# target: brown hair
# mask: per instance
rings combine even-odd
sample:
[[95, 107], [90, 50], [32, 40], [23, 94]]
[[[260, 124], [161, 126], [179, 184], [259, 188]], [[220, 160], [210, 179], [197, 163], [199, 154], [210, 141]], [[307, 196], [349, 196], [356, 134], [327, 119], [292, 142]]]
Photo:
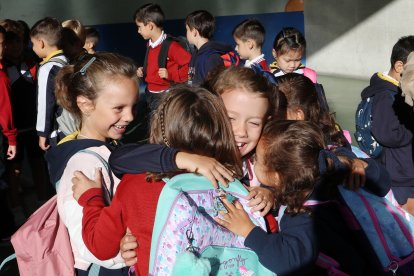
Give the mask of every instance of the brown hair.
[[256, 44], [257, 47], [261, 47], [263, 45], [265, 37], [265, 29], [262, 24], [258, 20], [254, 19], [246, 19], [240, 23], [234, 28], [232, 33], [233, 37], [234, 37], [243, 41], [247, 41], [248, 39], [252, 39]]
[[277, 54], [278, 55], [282, 55], [290, 51], [300, 51], [303, 55], [306, 50], [306, 41], [304, 37], [300, 31], [295, 28], [291, 27], [285, 27], [277, 34], [274, 40], [273, 47]]
[[344, 170], [340, 171], [335, 170], [333, 159], [327, 158], [322, 162], [326, 162], [327, 173], [321, 176], [319, 165], [319, 157], [320, 153], [326, 146], [324, 140], [323, 134], [320, 128], [312, 122], [306, 121], [280, 120], [269, 122], [265, 127], [259, 143], [266, 148], [263, 158], [266, 169], [270, 172], [277, 172], [280, 180], [279, 188], [275, 189], [276, 199], [277, 204], [287, 205], [287, 212], [294, 213], [298, 213], [308, 211], [304, 204], [316, 187], [317, 184], [323, 182], [320, 186], [324, 189], [328, 189], [342, 183], [343, 179], [349, 172], [351, 168], [351, 162], [346, 156], [337, 156], [343, 166]]
[[[241, 175], [241, 161], [232, 130], [224, 105], [221, 98], [202, 88], [186, 86], [177, 86], [169, 91], [165, 96], [153, 116], [151, 122], [150, 143], [167, 145], [182, 151], [212, 157], [216, 159], [231, 170], [235, 171], [237, 175]], [[178, 172], [166, 174], [154, 174], [150, 175], [151, 179], [158, 180], [165, 176], [170, 177]]]
[[189, 14], [186, 18], [185, 23], [190, 29], [191, 30], [196, 29], [199, 33], [201, 37], [209, 39], [213, 36], [215, 27], [215, 19], [213, 15], [207, 11], [205, 10], [198, 10]]
[[35, 23], [31, 29], [30, 34], [31, 37], [35, 38], [39, 38], [39, 37], [43, 39], [51, 46], [55, 46], [59, 47], [61, 45], [59, 45], [61, 40], [62, 32], [62, 27], [58, 20], [55, 18], [47, 17], [45, 18], [40, 20]]
[[[98, 96], [99, 92], [103, 89], [108, 81], [113, 80], [120, 76], [129, 78], [138, 82], [138, 78], [136, 74], [136, 67], [132, 60], [118, 54], [101, 52], [94, 55], [86, 55], [81, 59], [77, 61], [74, 65], [67, 65], [61, 68], [58, 73], [55, 80], [55, 91], [57, 100], [60, 105], [74, 115], [77, 119], [81, 120], [82, 114], [77, 104], [77, 96], [83, 96], [90, 100], [94, 101]], [[89, 66], [84, 67], [89, 61]], [[84, 68], [84, 73], [80, 71]]]
[[266, 78], [257, 74], [251, 68], [231, 66], [229, 67], [222, 67], [215, 70], [210, 73], [206, 82], [204, 85], [208, 90], [212, 91], [218, 95], [220, 95], [228, 91], [235, 89], [243, 89], [249, 92], [257, 94], [264, 98], [268, 99], [269, 103], [269, 108], [266, 117], [274, 115], [274, 110], [275, 98], [278, 94], [278, 88], [270, 83]]
[[293, 110], [298, 108], [304, 112], [305, 120], [310, 121], [320, 126], [325, 135], [325, 141], [329, 144], [335, 144], [338, 146], [344, 146], [348, 144], [338, 128], [337, 129], [335, 121], [331, 114], [326, 111], [322, 111], [319, 102], [315, 86], [309, 78], [301, 74], [293, 73], [288, 73], [278, 78], [278, 82], [279, 90], [285, 94], [287, 101], [287, 108]]
[[141, 22], [145, 25], [146, 25], [151, 22], [155, 24], [158, 27], [162, 29], [165, 16], [164, 13], [161, 8], [158, 4], [150, 3], [144, 5], [137, 9], [134, 15], [134, 21], [137, 22]]

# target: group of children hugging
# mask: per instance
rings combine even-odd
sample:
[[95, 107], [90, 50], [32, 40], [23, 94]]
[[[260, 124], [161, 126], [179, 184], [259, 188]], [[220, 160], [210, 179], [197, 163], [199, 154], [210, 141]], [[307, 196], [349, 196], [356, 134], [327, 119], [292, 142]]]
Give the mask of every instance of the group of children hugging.
[[[158, 68], [158, 58], [163, 42], [169, 37], [163, 30], [164, 14], [158, 4], [147, 4], [136, 10], [135, 19], [139, 34], [148, 42], [146, 67], [137, 67], [131, 60], [118, 54], [102, 52], [87, 54], [83, 49], [84, 39], [76, 39], [76, 26], [64, 27], [54, 18], [46, 18], [36, 23], [29, 32], [33, 50], [42, 61], [36, 78], [32, 75], [33, 82], [37, 82], [37, 105], [36, 132], [31, 128], [30, 136], [38, 135], [40, 148], [45, 150], [51, 182], [56, 185], [58, 213], [68, 230], [73, 253], [76, 275], [88, 275], [91, 264], [100, 265], [99, 275], [128, 275], [129, 266], [133, 266], [135, 275], [148, 275], [151, 240], [158, 199], [167, 179], [184, 172], [192, 172], [208, 177], [214, 187], [236, 185], [233, 181], [240, 180], [248, 191], [248, 208], [266, 218], [267, 230], [255, 225], [240, 203], [221, 199], [228, 212], [221, 212], [214, 220], [223, 227], [245, 239], [244, 244], [256, 253], [261, 264], [277, 275], [323, 275], [327, 272], [315, 263], [320, 253], [330, 256], [339, 263], [341, 271], [351, 275], [373, 275], [377, 272], [363, 248], [347, 225], [337, 204], [339, 184], [350, 190], [365, 189], [381, 197], [389, 193], [391, 182], [389, 174], [381, 164], [370, 158], [358, 158], [351, 152], [351, 146], [329, 112], [321, 107], [315, 87], [316, 73], [300, 64], [306, 47], [304, 36], [294, 28], [286, 27], [276, 35], [272, 52], [275, 60], [269, 67], [261, 50], [265, 33], [263, 26], [255, 19], [245, 20], [235, 27], [233, 33], [237, 52], [245, 64], [225, 66], [221, 54], [233, 50], [229, 46], [210, 40], [214, 32], [215, 19], [209, 12], [201, 10], [190, 13], [185, 22], [187, 41], [197, 48], [193, 56], [173, 39], [169, 47], [166, 68]], [[133, 119], [139, 94], [139, 78], [146, 82], [145, 98], [151, 111], [149, 143], [117, 145], [116, 141], [122, 138]], [[55, 121], [63, 110], [69, 113], [78, 130], [66, 136]], [[1, 124], [10, 145], [8, 154], [11, 159], [16, 152], [10, 118], [8, 124]], [[96, 153], [109, 163], [111, 170], [101, 169], [101, 160], [84, 149]], [[277, 78], [277, 86], [262, 72], [269, 71]], [[106, 191], [113, 189], [113, 198], [108, 206]], [[0, 28], [0, 42], [4, 34]]]

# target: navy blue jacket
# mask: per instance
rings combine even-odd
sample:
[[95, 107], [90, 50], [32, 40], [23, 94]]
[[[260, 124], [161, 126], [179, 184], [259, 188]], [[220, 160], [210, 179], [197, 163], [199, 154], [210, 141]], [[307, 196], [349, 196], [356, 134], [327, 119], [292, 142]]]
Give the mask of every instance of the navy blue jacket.
[[[310, 198], [321, 202], [332, 201], [325, 204], [313, 205], [311, 214], [303, 213], [294, 215], [285, 212], [279, 223], [280, 232], [273, 234], [268, 234], [259, 227], [255, 227], [246, 238], [245, 245], [255, 251], [259, 257], [260, 262], [269, 269], [279, 275], [321, 275], [326, 274], [314, 265], [320, 251], [321, 252], [335, 259], [341, 266], [341, 270], [352, 275], [375, 275], [377, 271], [372, 271], [373, 267], [353, 232], [349, 229], [339, 209], [337, 189], [330, 189], [325, 182], [316, 185], [315, 189]], [[368, 166], [366, 170], [366, 183], [364, 189], [374, 193], [379, 196], [385, 196], [390, 188], [390, 179], [386, 169], [373, 159], [366, 159]]]
[[109, 163], [114, 174], [119, 178], [121, 178], [123, 174], [138, 174], [148, 172], [169, 172], [177, 170], [175, 159], [178, 150], [157, 144], [126, 144], [117, 148], [112, 151], [109, 159]]
[[383, 146], [383, 151], [381, 155], [378, 159], [386, 168], [391, 176], [392, 182], [392, 186], [414, 186], [414, 172], [413, 149], [412, 145], [413, 141], [414, 115], [412, 108], [405, 103], [398, 86], [381, 73], [378, 73], [373, 75], [370, 81], [370, 85], [362, 91], [361, 98], [373, 97], [372, 122], [372, 133], [379, 144]]
[[209, 72], [213, 70], [219, 66], [223, 66], [223, 60], [220, 56], [225, 53], [233, 50], [231, 46], [212, 41], [208, 41], [208, 42], [201, 46], [196, 53], [192, 57], [190, 61], [190, 68], [192, 67], [194, 71], [194, 75], [192, 81], [193, 84], [202, 84], [206, 79]]

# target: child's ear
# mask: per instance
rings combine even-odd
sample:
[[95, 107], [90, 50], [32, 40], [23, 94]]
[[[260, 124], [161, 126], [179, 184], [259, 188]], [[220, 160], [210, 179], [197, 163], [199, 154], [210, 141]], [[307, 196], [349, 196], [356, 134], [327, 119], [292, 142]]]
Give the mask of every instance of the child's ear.
[[255, 48], [255, 43], [252, 39], [248, 39], [246, 42], [249, 49], [251, 50]]
[[305, 120], [305, 115], [302, 109], [298, 108], [292, 109], [288, 108], [287, 113], [287, 119], [290, 120], [298, 120], [302, 121]]
[[77, 104], [83, 115], [88, 116], [94, 109], [94, 105], [93, 101], [83, 96], [78, 96], [77, 99]]
[[272, 56], [275, 58], [273, 59], [277, 59], [277, 54], [275, 49], [272, 49]]
[[149, 25], [149, 29], [152, 31], [154, 29], [155, 25], [153, 22], [149, 22], [148, 25]]
[[396, 61], [394, 65], [394, 69], [398, 74], [402, 74], [402, 73], [404, 69], [404, 63], [401, 61]]
[[45, 47], [45, 41], [43, 39], [39, 39], [39, 43], [40, 49], [44, 49]]

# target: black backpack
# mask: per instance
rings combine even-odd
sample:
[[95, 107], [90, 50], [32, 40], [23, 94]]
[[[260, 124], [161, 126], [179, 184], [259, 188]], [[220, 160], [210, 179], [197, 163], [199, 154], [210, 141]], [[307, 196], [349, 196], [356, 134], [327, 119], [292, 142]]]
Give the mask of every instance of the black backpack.
[[[158, 58], [158, 67], [161, 68], [166, 68], [169, 48], [172, 42], [175, 41], [179, 43], [181, 47], [191, 54], [192, 55], [194, 54], [196, 50], [194, 46], [190, 44], [186, 38], [182, 36], [176, 37], [172, 37], [174, 36], [167, 35], [166, 39], [162, 42], [160, 52]], [[147, 47], [147, 50], [145, 56], [143, 65], [143, 69], [144, 79], [145, 79], [147, 67], [149, 47]]]

